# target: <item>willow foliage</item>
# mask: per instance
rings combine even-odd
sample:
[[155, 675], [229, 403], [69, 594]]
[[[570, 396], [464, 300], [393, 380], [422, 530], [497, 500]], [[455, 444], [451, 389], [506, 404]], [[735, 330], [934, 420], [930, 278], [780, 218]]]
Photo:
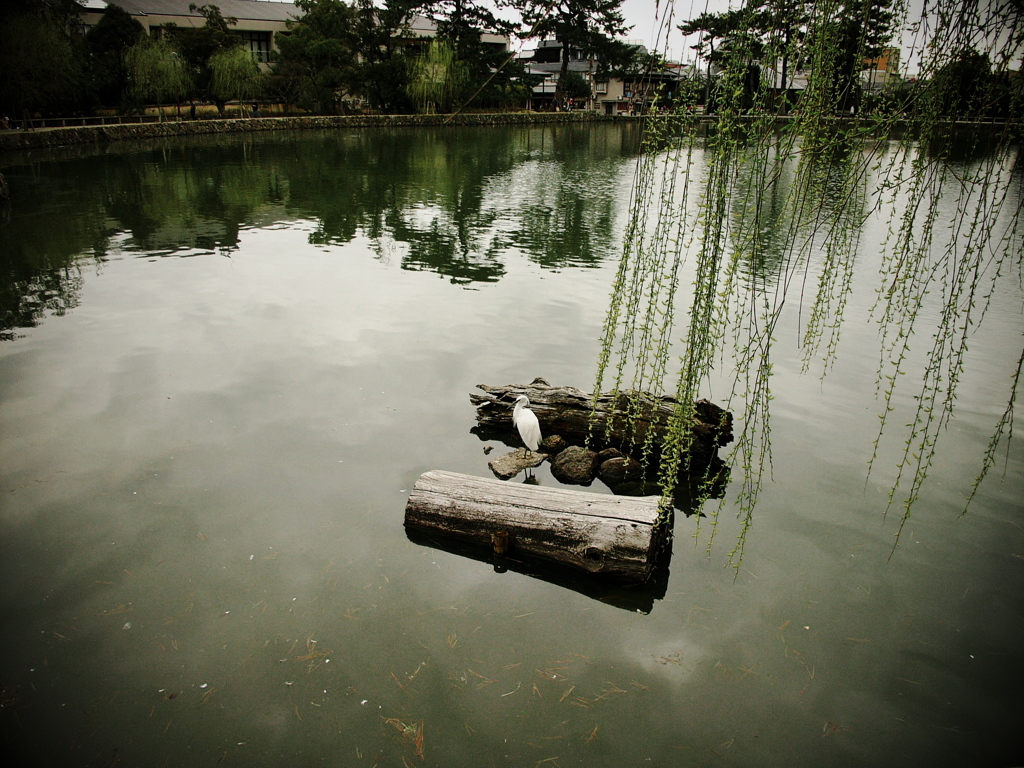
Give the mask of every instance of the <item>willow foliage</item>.
[[133, 95], [143, 99], [152, 99], [161, 104], [169, 100], [180, 101], [187, 93], [190, 86], [190, 78], [187, 65], [167, 40], [143, 37], [125, 52], [125, 62]]
[[[883, 435], [892, 433], [895, 395], [903, 381], [918, 382], [888, 503], [900, 510], [902, 530], [925, 482], [942, 434], [950, 422], [970, 338], [982, 320], [998, 282], [1010, 275], [1021, 281], [1020, 175], [1015, 172], [1024, 86], [1008, 72], [1024, 55], [1024, 5], [1018, 0], [937, 0], [920, 18], [911, 17], [903, 0], [826, 0], [807, 4], [774, 0], [730, 11], [735, 33], [716, 31], [721, 72], [713, 92], [714, 118], [702, 121], [695, 108], [700, 89], [683, 89], [684, 100], [647, 119], [624, 242], [604, 328], [594, 390], [673, 392], [679, 403], [672, 432], [655, 459], [660, 462], [665, 516], [671, 517], [673, 487], [685, 465], [694, 404], [714, 369], [731, 363], [732, 389], [723, 405], [736, 411], [739, 427], [731, 461], [742, 472], [737, 502], [742, 525], [729, 561], [738, 566], [759, 493], [771, 461], [770, 408], [774, 335], [786, 303], [798, 302], [805, 371], [828, 373], [834, 362], [853, 282], [861, 229], [870, 215], [888, 216], [888, 231], [870, 320], [877, 324], [880, 341], [877, 382], [882, 414], [869, 471], [877, 464]], [[921, 71], [917, 81], [889, 88], [879, 96], [862, 93], [859, 71], [887, 41], [886, 25], [894, 39], [912, 42]], [[981, 462], [974, 490], [995, 463], [999, 449], [1010, 440], [1023, 352], [1007, 379], [1007, 406]], [[911, 354], [911, 336], [920, 328], [928, 297], [942, 296], [930, 347], [923, 356]], [[798, 67], [807, 82], [794, 111], [766, 73], [781, 62], [787, 87]], [[978, 162], [956, 162], [983, 140], [991, 143]], [[711, 547], [722, 506], [706, 512]], [[962, 121], [978, 121], [996, 113], [1003, 118], [983, 131]], [[693, 284], [680, 285], [685, 262]]]
[[456, 96], [463, 87], [467, 79], [464, 63], [458, 60], [454, 48], [443, 40], [433, 40], [423, 55], [411, 63], [408, 90], [410, 96], [422, 112], [429, 114], [449, 112]]
[[212, 54], [209, 60], [209, 67], [211, 72], [210, 91], [213, 98], [227, 101], [232, 99], [249, 100], [259, 96], [264, 86], [264, 78], [251, 52], [244, 46], [235, 46], [222, 49]]

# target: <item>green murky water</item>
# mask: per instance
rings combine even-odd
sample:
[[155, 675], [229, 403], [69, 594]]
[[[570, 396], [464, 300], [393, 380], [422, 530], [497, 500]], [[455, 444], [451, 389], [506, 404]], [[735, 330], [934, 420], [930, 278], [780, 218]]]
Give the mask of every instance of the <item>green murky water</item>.
[[[636, 127], [598, 125], [567, 128], [409, 130], [197, 139], [12, 161], [3, 170], [16, 197], [0, 230], [2, 338], [0, 342], [0, 734], [17, 765], [460, 766], [720, 766], [1009, 765], [1024, 762], [1021, 736], [1024, 539], [1022, 456], [1017, 445], [964, 519], [957, 516], [999, 413], [1020, 346], [1022, 291], [1012, 278], [995, 298], [962, 382], [960, 406], [899, 550], [889, 559], [896, 520], [881, 518], [891, 469], [863, 478], [877, 424], [875, 330], [863, 321], [848, 324], [835, 369], [824, 381], [802, 374], [798, 344], [777, 346], [773, 407], [774, 464], [738, 576], [724, 562], [738, 527], [727, 505], [711, 557], [689, 539], [695, 520], [679, 518], [667, 581], [630, 604], [412, 542], [402, 527], [404, 503], [415, 479], [429, 468], [488, 475], [468, 396], [476, 385], [527, 382], [536, 376], [589, 390], [635, 162]], [[848, 319], [867, 309], [881, 234], [868, 222]], [[798, 301], [778, 334], [796, 339]], [[709, 382], [709, 397], [725, 396], [722, 382]]]

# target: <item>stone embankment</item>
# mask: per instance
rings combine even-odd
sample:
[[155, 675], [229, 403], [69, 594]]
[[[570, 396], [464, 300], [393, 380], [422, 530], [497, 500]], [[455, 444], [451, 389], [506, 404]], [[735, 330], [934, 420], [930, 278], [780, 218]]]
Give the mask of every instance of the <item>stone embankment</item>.
[[8, 131], [0, 133], [0, 153], [21, 150], [165, 137], [244, 132], [377, 127], [382, 128], [420, 126], [498, 126], [557, 123], [632, 121], [640, 118], [629, 116], [607, 116], [584, 112], [560, 113], [525, 113], [508, 113], [445, 115], [396, 115], [310, 116], [193, 120], [57, 128], [28, 131]]

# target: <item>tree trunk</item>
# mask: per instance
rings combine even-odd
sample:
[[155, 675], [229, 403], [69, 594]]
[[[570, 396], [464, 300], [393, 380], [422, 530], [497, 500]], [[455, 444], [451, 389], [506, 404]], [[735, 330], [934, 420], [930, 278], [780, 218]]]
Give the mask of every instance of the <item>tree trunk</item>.
[[713, 38], [709, 43], [710, 51], [707, 63], [706, 88], [705, 93], [705, 114], [711, 114], [711, 74], [712, 60], [714, 53]]
[[663, 539], [664, 526], [658, 526], [658, 497], [625, 497], [514, 483], [443, 471], [429, 471], [417, 480], [406, 505], [405, 526], [423, 531], [453, 536], [509, 558], [534, 557], [594, 574], [605, 574], [641, 583], [649, 577]]
[[569, 46], [563, 42], [560, 53], [561, 58], [559, 75], [554, 96], [556, 107], [560, 107], [564, 92], [564, 83], [567, 76], [570, 58]]
[[781, 114], [788, 115], [788, 85], [789, 47], [791, 43], [791, 29], [788, 25], [785, 32], [784, 51], [782, 61], [781, 81], [782, 89], [782, 97]]
[[[560, 435], [571, 444], [583, 445], [588, 443], [595, 450], [613, 446], [627, 454], [639, 454], [649, 438], [651, 454], [659, 457], [668, 428], [682, 407], [674, 398], [630, 391], [620, 393], [614, 397], [609, 393], [601, 394], [595, 401], [592, 395], [572, 387], [552, 387], [542, 379], [535, 379], [531, 385], [478, 386], [486, 395], [470, 394], [470, 400], [477, 409], [478, 426], [473, 431], [487, 439], [493, 438], [507, 442], [513, 438], [512, 409], [516, 396], [525, 395], [530, 399], [530, 407], [540, 422], [543, 436]], [[692, 469], [701, 473], [717, 456], [717, 449], [732, 441], [732, 414], [705, 399], [695, 402], [691, 415], [689, 461]]]

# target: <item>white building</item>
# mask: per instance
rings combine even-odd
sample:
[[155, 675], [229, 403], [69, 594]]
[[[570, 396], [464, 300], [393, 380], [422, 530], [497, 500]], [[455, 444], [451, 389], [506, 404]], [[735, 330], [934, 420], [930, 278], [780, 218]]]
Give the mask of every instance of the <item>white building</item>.
[[[594, 56], [572, 51], [567, 71], [579, 73], [592, 92], [589, 98], [575, 101], [571, 108], [587, 109], [609, 115], [626, 114], [648, 107], [658, 89], [666, 85], [671, 92], [678, 81], [687, 75], [692, 76], [692, 67], [670, 61], [663, 72], [638, 74], [635, 78], [598, 77], [599, 62]], [[562, 44], [554, 40], [542, 40], [530, 56], [518, 60], [528, 74], [543, 78], [533, 89], [532, 108], [537, 110], [560, 109], [566, 106], [553, 104], [562, 65]], [[642, 43], [636, 41], [634, 45], [646, 53]]]

